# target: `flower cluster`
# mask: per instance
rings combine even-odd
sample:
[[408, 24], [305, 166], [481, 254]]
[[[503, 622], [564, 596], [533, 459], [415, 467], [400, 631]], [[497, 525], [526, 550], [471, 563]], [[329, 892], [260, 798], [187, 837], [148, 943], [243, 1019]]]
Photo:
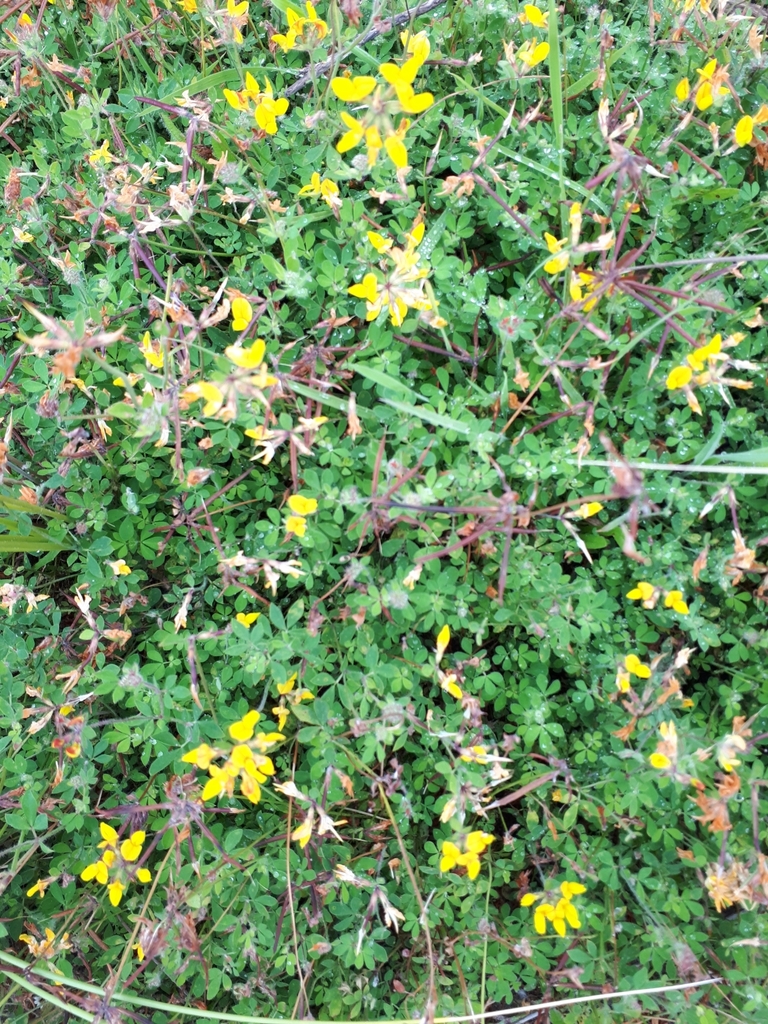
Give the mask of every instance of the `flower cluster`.
[[288, 31], [284, 34], [273, 34], [271, 40], [279, 46], [285, 52], [295, 49], [304, 49], [310, 51], [328, 35], [328, 26], [326, 22], [318, 17], [314, 5], [310, 2], [305, 2], [306, 18], [290, 7], [287, 8], [286, 15], [288, 23]]
[[717, 60], [713, 58], [705, 64], [704, 68], [697, 70], [698, 78], [692, 89], [688, 78], [683, 78], [677, 85], [675, 89], [675, 95], [677, 99], [681, 103], [691, 99], [699, 111], [707, 110], [714, 104], [719, 105], [721, 98], [729, 94], [730, 90], [728, 86], [729, 81], [727, 67], [717, 65]]
[[725, 350], [736, 347], [747, 335], [737, 332], [724, 338], [718, 333], [706, 344], [693, 349], [686, 357], [684, 363], [673, 368], [668, 375], [665, 386], [671, 391], [682, 390], [692, 411], [697, 414], [701, 415], [701, 408], [694, 391], [694, 386], [716, 386], [725, 399], [724, 387], [727, 385], [741, 389], [750, 389], [754, 386], [750, 381], [726, 376], [729, 366], [739, 370], [756, 371], [760, 369], [758, 365], [745, 360], [736, 360], [731, 358]]
[[[574, 201], [569, 209], [570, 238], [557, 239], [549, 232], [544, 232], [544, 240], [551, 257], [542, 265], [545, 272], [554, 276], [566, 270], [574, 256], [591, 252], [605, 252], [614, 245], [615, 237], [612, 229], [603, 233], [593, 242], [579, 243], [583, 217], [581, 204]], [[598, 296], [593, 294], [600, 284], [599, 278], [591, 271], [581, 269], [574, 271], [569, 284], [570, 295], [573, 301], [584, 302], [584, 310], [588, 312], [597, 304]]]
[[[587, 889], [579, 883], [565, 881], [560, 886], [560, 897], [556, 903], [542, 902], [537, 905], [534, 912], [534, 927], [537, 933], [542, 935], [546, 934], [547, 923], [551, 923], [556, 933], [563, 938], [566, 934], [566, 923], [575, 930], [580, 928], [581, 924], [576, 907], [572, 904], [572, 897], [584, 893]], [[528, 893], [521, 898], [521, 906], [526, 907], [531, 906], [544, 898], [544, 894]]]
[[126, 839], [120, 842], [118, 832], [103, 821], [100, 825], [102, 840], [97, 847], [103, 851], [99, 859], [86, 866], [80, 874], [81, 879], [86, 882], [93, 880], [107, 887], [110, 903], [115, 907], [119, 904], [129, 881], [135, 879], [142, 883], [148, 883], [151, 879], [151, 872], [145, 867], [133, 868], [135, 863], [140, 857], [147, 834], [142, 830], [135, 831]]
[[236, 0], [227, 0], [227, 6], [223, 16], [225, 26], [235, 43], [240, 44], [244, 41], [241, 29], [248, 19], [249, 4], [248, 0], [241, 0], [241, 2], [236, 2]]
[[629, 654], [624, 659], [617, 672], [616, 683], [617, 689], [623, 693], [627, 693], [631, 688], [631, 676], [633, 675], [639, 678], [648, 679], [651, 675], [651, 671], [650, 667], [642, 663], [636, 654]]
[[[225, 355], [236, 367], [249, 372], [231, 378], [228, 394], [216, 383], [208, 381], [199, 381], [188, 386], [181, 394], [181, 398], [188, 402], [202, 399], [205, 403], [202, 411], [204, 416], [217, 417], [227, 422], [235, 418], [237, 393], [242, 390], [263, 389], [278, 384], [277, 378], [268, 373], [266, 364], [264, 363], [265, 343], [262, 339], [256, 339], [248, 349], [238, 344], [225, 348]], [[241, 300], [236, 299], [233, 303], [233, 326], [237, 329], [236, 325], [250, 322], [250, 305], [245, 299]], [[248, 305], [248, 310], [234, 306], [239, 300]], [[250, 436], [254, 436], [253, 432], [245, 431]]]
[[406, 246], [402, 248], [394, 245], [393, 241], [372, 230], [367, 233], [368, 241], [384, 259], [380, 265], [385, 276], [383, 281], [373, 272], [367, 273], [361, 282], [350, 287], [349, 294], [365, 300], [367, 309], [366, 317], [368, 321], [375, 320], [383, 310], [388, 310], [392, 324], [397, 327], [401, 326], [409, 308], [424, 312], [433, 311], [428, 323], [435, 327], [445, 326], [446, 322], [434, 310], [433, 302], [423, 294], [424, 284], [430, 269], [420, 265], [420, 257], [416, 250], [424, 237], [425, 227], [423, 222], [414, 226], [406, 236]]
[[25, 933], [19, 934], [19, 941], [26, 944], [34, 958], [50, 960], [59, 953], [72, 948], [69, 938], [69, 933], [65, 932], [58, 941], [55, 934], [50, 928], [45, 927], [45, 939], [40, 939]]
[[[224, 794], [233, 796], [235, 779], [240, 777], [240, 794], [254, 804], [259, 803], [261, 796], [261, 786], [275, 771], [273, 762], [265, 753], [285, 737], [279, 732], [255, 733], [255, 726], [261, 717], [258, 711], [250, 710], [241, 719], [230, 726], [228, 732], [235, 744], [227, 751], [212, 747], [204, 743], [183, 755], [182, 761], [193, 764], [199, 769], [208, 771], [210, 777], [202, 791], [201, 798], [204, 802]], [[215, 761], [226, 756], [226, 761], [221, 767]]]
[[396, 129], [391, 118], [399, 113], [420, 114], [432, 105], [434, 98], [429, 92], [415, 93], [412, 84], [430, 52], [430, 44], [425, 33], [410, 34], [406, 30], [400, 37], [404, 47], [406, 59], [403, 64], [386, 63], [379, 65], [379, 73], [385, 84], [381, 84], [372, 76], [336, 77], [331, 80], [331, 89], [342, 102], [360, 104], [366, 112], [358, 119], [343, 111], [340, 116], [347, 130], [337, 144], [337, 151], [343, 153], [355, 148], [365, 140], [368, 168], [375, 166], [382, 147], [399, 174], [408, 169], [408, 155], [404, 137], [411, 123], [410, 119], [403, 118]]
[[473, 881], [480, 872], [480, 857], [485, 850], [494, 840], [493, 835], [480, 831], [473, 831], [467, 835], [461, 844], [462, 848], [450, 841], [443, 841], [441, 849], [440, 870], [442, 874], [458, 867], [465, 868], [468, 876]]
[[673, 610], [682, 615], [689, 615], [689, 609], [682, 592], [678, 590], [665, 591], [646, 581], [641, 581], [625, 595], [628, 599], [641, 601], [643, 607], [649, 610], [654, 609], [660, 596], [665, 593], [664, 607]]
[[245, 88], [239, 92], [229, 89], [223, 89], [225, 98], [231, 107], [242, 112], [253, 113], [257, 126], [266, 133], [272, 135], [277, 132], [277, 123], [276, 118], [285, 114], [289, 106], [288, 100], [284, 97], [275, 99], [271, 84], [265, 76], [264, 92], [260, 90], [258, 82], [250, 72], [246, 72], [245, 79]]
[[278, 730], [282, 733], [293, 708], [299, 705], [303, 701], [312, 701], [315, 695], [306, 689], [296, 689], [297, 673], [294, 673], [286, 682], [277, 684], [277, 690], [280, 697], [278, 705], [272, 708], [272, 714], [278, 718]]
[[[550, 44], [545, 41], [539, 42], [535, 36], [525, 40], [519, 48], [515, 49], [515, 43], [504, 43], [505, 56], [509, 64], [514, 67], [518, 61], [530, 70], [548, 57], [550, 50]], [[529, 25], [536, 29], [546, 31], [548, 27], [548, 12], [543, 12], [531, 4], [525, 4], [523, 10], [518, 15], [519, 22], [523, 25]]]

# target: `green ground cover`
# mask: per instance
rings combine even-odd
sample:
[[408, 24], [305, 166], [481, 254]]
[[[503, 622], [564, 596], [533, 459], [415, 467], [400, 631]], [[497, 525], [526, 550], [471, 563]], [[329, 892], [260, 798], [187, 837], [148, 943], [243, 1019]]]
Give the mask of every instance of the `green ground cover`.
[[294, 8], [284, 0], [20, 1], [0, 10], [0, 554], [0, 1019], [41, 1024], [69, 1021], [435, 1020], [514, 1012], [542, 1024], [765, 1022], [768, 929], [768, 713], [768, 422], [766, 418], [768, 83], [765, 8], [738, 0], [519, 3], [515, 0], [326, 0]]

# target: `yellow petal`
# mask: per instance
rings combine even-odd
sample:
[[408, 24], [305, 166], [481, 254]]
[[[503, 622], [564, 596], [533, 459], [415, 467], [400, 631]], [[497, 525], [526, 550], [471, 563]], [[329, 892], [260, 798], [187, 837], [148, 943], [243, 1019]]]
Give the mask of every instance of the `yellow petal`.
[[306, 497], [300, 494], [290, 496], [287, 500], [288, 507], [298, 515], [305, 516], [316, 512], [318, 504], [316, 499]]
[[742, 147], [747, 145], [753, 140], [753, 130], [754, 122], [751, 116], [745, 114], [737, 123], [734, 130], [734, 139], [737, 146]]
[[692, 379], [693, 373], [690, 367], [686, 366], [677, 366], [669, 374], [667, 378], [666, 385], [669, 390], [675, 390], [686, 386]]
[[371, 93], [377, 84], [375, 78], [368, 76], [361, 76], [352, 78], [337, 77], [331, 80], [331, 88], [335, 95], [344, 102], [355, 102], [363, 99]]

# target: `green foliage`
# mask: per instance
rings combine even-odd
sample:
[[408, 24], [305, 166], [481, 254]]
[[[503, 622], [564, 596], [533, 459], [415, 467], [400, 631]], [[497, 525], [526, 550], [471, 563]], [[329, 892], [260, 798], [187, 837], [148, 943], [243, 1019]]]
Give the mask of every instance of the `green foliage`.
[[[15, 1021], [55, 1021], [132, 1011], [158, 1024], [190, 1019], [304, 1018], [376, 1021], [456, 1016], [565, 1000], [548, 1018], [567, 1023], [668, 1018], [686, 1024], [764, 1020], [768, 889], [765, 566], [768, 432], [765, 398], [768, 105], [757, 13], [711, 3], [541, 4], [537, 14], [514, 1], [430, 4], [410, 22], [406, 5], [332, 0], [288, 14], [288, 3], [56, 3], [2, 14], [0, 280], [0, 426], [0, 606], [0, 892], [0, 1008]], [[581, 996], [644, 991], [586, 1003]]]

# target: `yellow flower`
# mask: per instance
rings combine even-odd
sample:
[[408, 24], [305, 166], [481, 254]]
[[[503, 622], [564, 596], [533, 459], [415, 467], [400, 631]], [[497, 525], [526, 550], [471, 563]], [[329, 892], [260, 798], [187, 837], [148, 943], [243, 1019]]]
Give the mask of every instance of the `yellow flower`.
[[265, 91], [259, 96], [255, 112], [257, 126], [268, 134], [275, 134], [277, 130], [276, 118], [285, 114], [289, 107], [289, 101], [285, 98], [274, 99], [270, 82], [265, 77]]
[[743, 736], [733, 733], [725, 736], [724, 738], [718, 745], [717, 759], [722, 768], [727, 772], [732, 772], [741, 763], [736, 754], [746, 751], [747, 747], [746, 741]]
[[212, 763], [209, 768], [210, 777], [202, 791], [201, 798], [204, 802], [225, 793], [232, 796], [234, 785], [234, 779], [238, 773], [238, 769], [228, 760], [222, 768]]
[[149, 330], [143, 334], [141, 342], [141, 351], [148, 365], [159, 370], [164, 364], [164, 353], [159, 341], [152, 339]]
[[42, 898], [48, 885], [48, 880], [38, 879], [34, 885], [26, 892], [27, 897], [32, 897], [37, 893], [41, 899]]
[[181, 397], [188, 401], [202, 398], [205, 402], [202, 412], [204, 416], [215, 416], [223, 404], [224, 400], [224, 396], [221, 390], [213, 383], [203, 381], [191, 385], [183, 391]]
[[468, 877], [473, 881], [480, 872], [480, 857], [484, 850], [495, 840], [492, 835], [479, 831], [474, 831], [468, 835], [464, 841], [466, 852], [462, 851], [457, 845], [449, 841], [443, 841], [441, 849], [440, 872], [445, 873], [456, 867], [465, 867]]
[[716, 99], [729, 93], [729, 89], [723, 83], [727, 78], [727, 74], [724, 68], [718, 68], [716, 59], [712, 58], [703, 69], [697, 69], [699, 79], [696, 86], [695, 105], [701, 111], [708, 109]]
[[135, 831], [121, 844], [120, 851], [121, 857], [128, 862], [133, 862], [139, 858], [146, 835], [145, 831]]
[[421, 66], [428, 58], [430, 51], [430, 44], [426, 32], [423, 31], [413, 34], [405, 29], [400, 35], [401, 42], [405, 49], [406, 53], [410, 55], [416, 59]]
[[413, 590], [416, 583], [420, 578], [423, 568], [422, 563], [418, 563], [403, 579], [403, 586], [410, 590]]
[[595, 515], [603, 510], [604, 506], [599, 502], [590, 502], [581, 504], [578, 509], [577, 512], [579, 518], [585, 519]]
[[543, 42], [539, 43], [535, 39], [526, 40], [516, 53], [516, 58], [531, 69], [546, 59], [550, 50], [549, 42]]
[[721, 352], [722, 344], [722, 335], [716, 334], [709, 343], [693, 350], [686, 358], [686, 360], [693, 370], [700, 373], [704, 370], [706, 363]]
[[667, 756], [661, 753], [656, 752], [650, 755], [649, 760], [652, 767], [661, 770], [671, 767], [672, 762]]
[[204, 743], [183, 755], [181, 759], [184, 762], [193, 764], [203, 770], [207, 770], [212, 760], [222, 755], [221, 752]]
[[487, 751], [485, 747], [481, 745], [475, 745], [464, 749], [460, 756], [460, 760], [470, 763], [477, 763], [483, 765], [488, 763]]
[[352, 78], [336, 77], [331, 80], [331, 89], [337, 97], [344, 102], [357, 102], [368, 96], [376, 86], [376, 79], [370, 76], [360, 76]]
[[275, 34], [270, 38], [286, 52], [294, 48], [299, 42], [304, 48], [311, 49], [328, 34], [328, 26], [326, 22], [318, 18], [316, 11], [312, 3], [306, 2], [306, 17], [301, 16], [293, 9], [289, 7], [286, 12], [289, 27], [286, 34]]
[[[137, 943], [132, 945], [132, 950], [136, 952], [137, 959], [141, 964], [145, 957], [145, 953], [141, 943]], [[191, 0], [192, 4], [196, 0]], [[185, 2], [189, 2], [189, 0], [185, 0]]]
[[563, 898], [570, 900], [575, 895], [580, 895], [586, 892], [586, 887], [579, 883], [565, 881], [561, 884], [560, 888]]
[[545, 29], [548, 28], [548, 12], [542, 12], [537, 8], [530, 4], [525, 4], [523, 12], [518, 15], [519, 21], [523, 24], [529, 24], [537, 28]]
[[311, 837], [314, 821], [314, 808], [310, 807], [303, 822], [291, 833], [291, 840], [298, 841], [301, 848], [305, 848]]
[[463, 692], [457, 683], [457, 679], [456, 674], [452, 672], [446, 673], [439, 672], [439, 681], [442, 689], [458, 700], [463, 699]]
[[103, 842], [98, 844], [98, 848], [103, 848], [116, 850], [119, 837], [117, 831], [111, 826], [104, 822], [101, 822], [99, 827]]
[[677, 85], [675, 89], [675, 96], [679, 102], [685, 102], [689, 97], [691, 92], [689, 79], [685, 76]]
[[227, 0], [227, 7], [226, 14], [232, 21], [232, 29], [234, 41], [239, 44], [243, 42], [243, 37], [239, 23], [243, 23], [247, 18], [247, 14], [249, 6], [248, 0], [243, 0], [239, 4], [232, 0]]
[[486, 833], [482, 831], [473, 831], [467, 836], [466, 843], [467, 850], [472, 853], [479, 854], [483, 853], [486, 848], [493, 842], [495, 837], [491, 834]]
[[313, 172], [309, 184], [302, 187], [298, 192], [298, 196], [309, 195], [309, 196], [321, 198], [332, 208], [340, 204], [338, 186], [330, 179], [321, 179], [319, 172]]
[[99, 148], [91, 152], [88, 156], [88, 160], [91, 165], [94, 165], [99, 162], [109, 163], [115, 159], [109, 152], [109, 140], [105, 140]]
[[119, 879], [116, 879], [108, 885], [108, 893], [110, 902], [114, 907], [118, 906], [121, 901], [125, 886]]
[[27, 231], [21, 229], [14, 225], [12, 228], [15, 241], [21, 244], [27, 244], [35, 241], [34, 235]]
[[624, 667], [628, 672], [641, 678], [649, 678], [651, 675], [651, 669], [647, 666], [641, 663], [638, 657], [634, 654], [630, 654], [624, 658]]
[[101, 859], [86, 866], [80, 874], [80, 878], [84, 881], [94, 880], [101, 884], [106, 885], [108, 882], [108, 876], [109, 868], [114, 859], [114, 852], [107, 850], [104, 854]]
[[686, 615], [690, 612], [688, 606], [683, 597], [682, 591], [677, 590], [672, 590], [666, 595], [664, 604], [666, 608], [670, 608], [682, 615]]
[[144, 883], [148, 883], [151, 879], [151, 872], [146, 868], [139, 868], [136, 873], [136, 877], [139, 882]]
[[555, 257], [546, 262], [543, 268], [545, 272], [553, 275], [562, 272], [568, 265], [570, 256], [568, 252], [560, 252], [568, 239], [557, 240], [554, 236], [545, 231], [544, 237], [549, 251]]
[[249, 628], [259, 617], [261, 613], [257, 612], [246, 613], [240, 612], [235, 617], [238, 622], [246, 628]]
[[644, 602], [652, 600], [656, 588], [650, 582], [641, 581], [638, 585], [627, 593], [626, 597], [631, 600], [640, 600]]
[[447, 624], [442, 626], [437, 636], [436, 647], [436, 660], [438, 664], [441, 660], [450, 642], [450, 630]]
[[692, 370], [687, 366], [678, 366], [673, 369], [667, 377], [666, 386], [669, 390], [675, 390], [684, 387], [689, 384], [693, 376]]
[[[228, 346], [225, 350], [225, 356], [238, 367], [245, 369], [259, 368], [262, 364], [265, 351], [265, 343], [263, 339], [256, 339], [248, 349], [243, 349], [240, 345]], [[239, 318], [233, 322], [234, 329], [242, 329], [241, 324], [250, 322], [251, 313], [250, 304], [246, 303], [248, 311], [243, 320]], [[236, 299], [235, 302], [246, 301]]]
[[287, 517], [285, 525], [287, 533], [292, 533], [301, 538], [305, 536], [306, 530], [307, 520], [301, 516], [291, 515]]
[[751, 116], [745, 114], [737, 123], [734, 129], [734, 141], [739, 148], [747, 145], [753, 140], [753, 132], [754, 122]]
[[252, 738], [255, 728], [256, 723], [260, 720], [260, 715], [258, 711], [254, 710], [250, 710], [237, 722], [231, 725], [228, 730], [230, 737], [237, 742], [245, 742]]
[[318, 504], [316, 499], [306, 497], [300, 494], [290, 496], [287, 500], [287, 504], [291, 511], [297, 515], [305, 516], [317, 512]]
[[128, 575], [133, 571], [127, 564], [124, 559], [119, 559], [115, 561], [107, 563], [112, 570], [115, 576]]
[[[232, 301], [231, 310], [233, 319], [232, 324], [233, 330], [238, 331], [242, 331], [247, 328], [253, 316], [253, 312], [252, 307], [248, 300], [242, 297], [237, 297]], [[262, 340], [262, 357], [264, 344]], [[254, 347], [258, 344], [258, 340], [254, 343]], [[257, 362], [261, 363], [261, 357]], [[229, 349], [227, 353], [229, 356]], [[243, 365], [239, 363], [236, 365]]]

